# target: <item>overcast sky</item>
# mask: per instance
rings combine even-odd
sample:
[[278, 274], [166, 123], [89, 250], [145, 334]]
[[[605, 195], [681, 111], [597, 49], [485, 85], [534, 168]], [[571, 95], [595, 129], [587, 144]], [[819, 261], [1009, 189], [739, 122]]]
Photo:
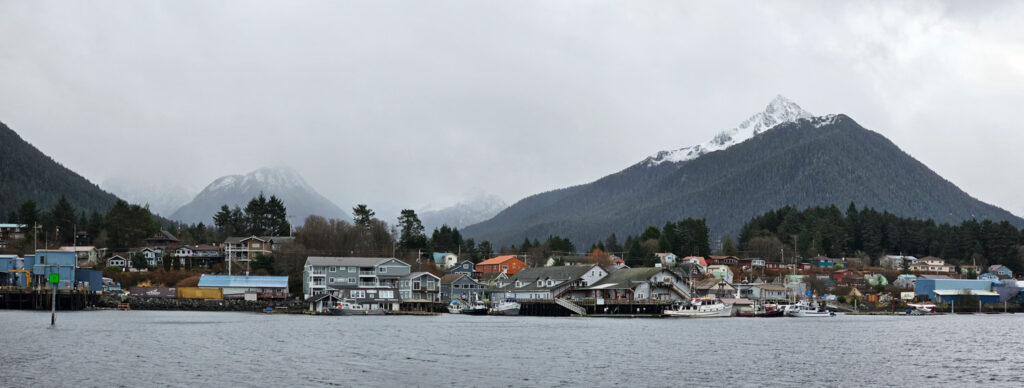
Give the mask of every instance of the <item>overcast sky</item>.
[[217, 177], [283, 163], [301, 172], [313, 187], [345, 209], [360, 201], [382, 208], [450, 205], [477, 191], [493, 193], [510, 203], [539, 192], [588, 182], [628, 166], [656, 152], [701, 143], [759, 111], [779, 93], [815, 114], [844, 113], [884, 136], [971, 195], [1024, 216], [1024, 183], [1020, 171], [1024, 141], [1024, 2], [897, 3], [771, 2], [589, 2], [287, 1], [271, 2], [153, 1], [89, 2], [0, 1], [0, 119], [45, 153], [98, 184], [121, 177], [147, 186], [156, 182], [197, 192]]

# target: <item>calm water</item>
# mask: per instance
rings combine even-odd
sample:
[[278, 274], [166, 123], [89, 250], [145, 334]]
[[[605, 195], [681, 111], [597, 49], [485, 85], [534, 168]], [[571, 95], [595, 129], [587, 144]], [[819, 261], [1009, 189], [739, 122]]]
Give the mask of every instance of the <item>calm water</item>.
[[59, 314], [56, 329], [49, 326], [49, 313], [1, 310], [0, 386], [470, 386], [795, 386], [950, 386], [979, 385], [1024, 386], [1024, 315], [929, 316], [925, 317], [843, 316], [831, 319], [634, 319], [442, 316], [346, 317], [291, 316], [242, 313], [119, 311], [70, 312]]

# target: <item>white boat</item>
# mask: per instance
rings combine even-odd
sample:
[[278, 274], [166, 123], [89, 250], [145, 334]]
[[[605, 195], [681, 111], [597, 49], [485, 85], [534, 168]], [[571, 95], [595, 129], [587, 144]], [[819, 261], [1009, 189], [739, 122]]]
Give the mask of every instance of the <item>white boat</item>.
[[673, 308], [664, 310], [663, 314], [668, 317], [728, 317], [732, 315], [733, 305], [724, 303], [716, 297], [692, 298], [690, 303], [677, 306]]
[[502, 301], [490, 308], [490, 315], [504, 315], [509, 316], [518, 315], [521, 307], [517, 302], [511, 301]]
[[371, 309], [366, 307], [351, 300], [344, 300], [339, 304], [329, 309], [329, 312], [333, 315], [383, 315], [388, 314], [388, 311], [384, 309]]
[[461, 314], [463, 309], [465, 307], [461, 302], [457, 301], [451, 301], [447, 308], [450, 314]]
[[819, 309], [817, 305], [812, 306], [805, 301], [801, 301], [799, 304], [791, 305], [793, 308], [786, 312], [788, 316], [801, 318], [818, 317], [833, 317], [837, 314], [833, 312]]

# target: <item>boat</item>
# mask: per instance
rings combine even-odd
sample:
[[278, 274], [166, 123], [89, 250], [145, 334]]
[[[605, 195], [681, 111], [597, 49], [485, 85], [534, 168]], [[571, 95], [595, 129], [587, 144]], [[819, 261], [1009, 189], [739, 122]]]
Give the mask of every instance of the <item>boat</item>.
[[681, 304], [669, 309], [664, 310], [663, 314], [668, 317], [728, 317], [732, 315], [733, 305], [724, 303], [716, 297], [692, 298], [688, 304]]
[[361, 315], [385, 315], [389, 312], [385, 309], [370, 309], [362, 305], [350, 300], [346, 300], [333, 307], [329, 308], [328, 310], [331, 315], [344, 315], [348, 316]]
[[784, 315], [782, 310], [768, 305], [755, 303], [751, 309], [744, 311], [737, 310], [734, 316], [741, 317], [782, 317]]
[[480, 302], [476, 302], [472, 304], [461, 309], [461, 314], [470, 315], [487, 315], [490, 309], [484, 304]]
[[788, 316], [801, 318], [822, 317], [833, 317], [837, 315], [833, 312], [817, 308], [818, 307], [816, 303], [813, 307], [805, 301], [801, 301], [800, 303], [791, 306], [796, 307], [786, 312]]
[[926, 314], [930, 314], [935, 312], [936, 305], [931, 303], [913, 304], [908, 303], [907, 306], [912, 308], [914, 310], [908, 310], [907, 314], [919, 315]]
[[451, 301], [448, 306], [447, 308], [449, 313], [454, 314], [460, 314], [465, 307], [465, 305], [458, 301]]
[[501, 301], [490, 309], [490, 315], [500, 315], [511, 316], [518, 315], [521, 307], [517, 302], [511, 301]]

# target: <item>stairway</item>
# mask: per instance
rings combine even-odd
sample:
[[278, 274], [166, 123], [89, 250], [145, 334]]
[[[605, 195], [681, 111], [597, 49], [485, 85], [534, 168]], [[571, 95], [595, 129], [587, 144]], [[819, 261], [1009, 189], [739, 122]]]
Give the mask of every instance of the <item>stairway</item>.
[[567, 300], [560, 298], [555, 298], [554, 300], [556, 304], [565, 308], [581, 316], [586, 316], [586, 310], [580, 306]]

